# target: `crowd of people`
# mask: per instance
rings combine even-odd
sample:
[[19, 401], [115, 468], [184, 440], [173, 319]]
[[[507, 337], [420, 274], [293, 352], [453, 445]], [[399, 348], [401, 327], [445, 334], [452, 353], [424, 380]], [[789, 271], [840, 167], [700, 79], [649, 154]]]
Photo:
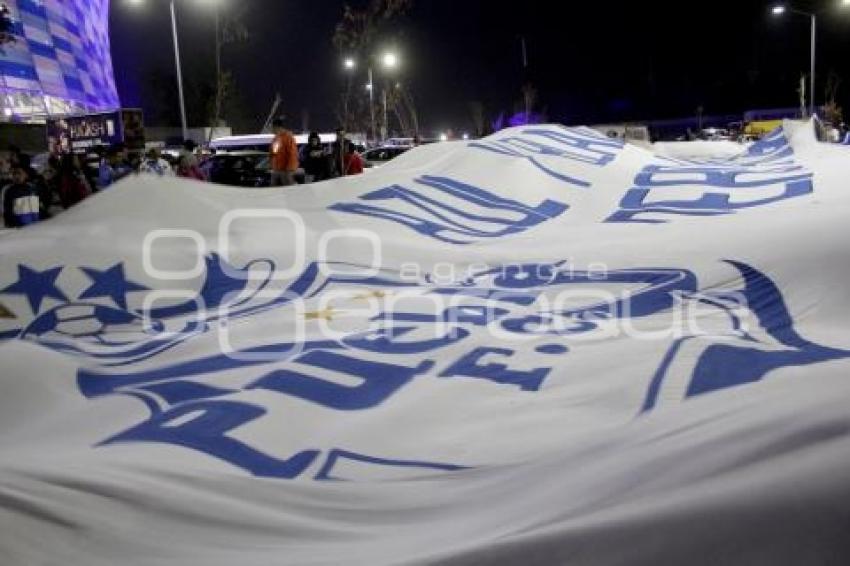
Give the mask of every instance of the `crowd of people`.
[[271, 148], [271, 186], [288, 186], [296, 184], [295, 175], [299, 168], [303, 169], [306, 183], [317, 182], [339, 177], [362, 174], [364, 170], [364, 162], [352, 141], [347, 138], [343, 128], [336, 129], [336, 139], [329, 149], [324, 145], [318, 132], [309, 133], [307, 145], [299, 152], [293, 133], [286, 129], [282, 120], [274, 120], [273, 125], [275, 135]]
[[[207, 182], [201, 166], [202, 158], [194, 141], [186, 141], [178, 157], [166, 160], [158, 149], [150, 149], [142, 154], [131, 152], [122, 144], [100, 149], [93, 155], [67, 154], [51, 156], [40, 172], [33, 166], [32, 157], [12, 147], [5, 157], [0, 154], [0, 205], [5, 228], [16, 228], [30, 225], [76, 205], [93, 194], [105, 190], [123, 178], [133, 174], [167, 177], [180, 177]], [[285, 128], [281, 119], [273, 123], [275, 136], [269, 151], [270, 186], [288, 186], [297, 184], [296, 172], [303, 171], [302, 182], [313, 183], [339, 177], [362, 174], [364, 170], [364, 161], [343, 129], [337, 129], [335, 143], [325, 145], [317, 132], [310, 133], [307, 145], [299, 149], [293, 134]]]
[[0, 209], [5, 228], [20, 228], [51, 217], [60, 211], [69, 209], [95, 193], [107, 189], [119, 180], [131, 174], [175, 176], [204, 180], [195, 155], [196, 144], [188, 141], [174, 167], [160, 155], [157, 149], [148, 150], [144, 155], [134, 154], [121, 145], [111, 146], [93, 155], [95, 160], [90, 166], [87, 156], [78, 154], [66, 154], [51, 156], [40, 173], [33, 165], [32, 157], [13, 147], [4, 156], [0, 154]]

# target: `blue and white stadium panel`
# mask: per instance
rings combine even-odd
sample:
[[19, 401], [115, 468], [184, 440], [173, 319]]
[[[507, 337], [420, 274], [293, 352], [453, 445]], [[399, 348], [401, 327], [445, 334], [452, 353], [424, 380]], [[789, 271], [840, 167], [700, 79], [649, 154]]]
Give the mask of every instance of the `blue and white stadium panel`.
[[0, 46], [0, 119], [8, 120], [112, 110], [120, 106], [113, 74], [108, 30], [109, 0], [2, 0], [10, 12], [13, 23], [14, 42]]

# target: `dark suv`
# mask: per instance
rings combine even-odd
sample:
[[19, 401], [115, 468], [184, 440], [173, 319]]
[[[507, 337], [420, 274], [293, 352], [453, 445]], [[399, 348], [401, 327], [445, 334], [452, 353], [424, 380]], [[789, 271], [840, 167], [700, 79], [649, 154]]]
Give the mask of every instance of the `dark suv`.
[[269, 154], [261, 152], [235, 152], [213, 155], [201, 164], [200, 168], [210, 182], [226, 185], [242, 187], [270, 187]]

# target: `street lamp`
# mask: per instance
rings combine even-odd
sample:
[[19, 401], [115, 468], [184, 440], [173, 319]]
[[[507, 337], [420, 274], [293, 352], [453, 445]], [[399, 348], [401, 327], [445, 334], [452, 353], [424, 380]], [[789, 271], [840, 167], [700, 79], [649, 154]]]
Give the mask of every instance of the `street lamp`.
[[391, 52], [388, 52], [383, 55], [382, 61], [385, 67], [389, 69], [395, 68], [398, 64], [398, 58], [396, 54]]
[[[186, 112], [181, 63], [176, 19], [175, 0], [170, 0], [170, 10], [172, 33], [175, 57], [175, 63], [177, 76], [180, 111], [181, 115], [182, 134], [183, 140], [188, 139], [188, 125]], [[146, 0], [128, 0], [129, 3], [135, 6], [140, 6], [145, 4]]]
[[810, 116], [814, 116], [815, 112], [815, 91], [816, 79], [815, 75], [816, 69], [816, 45], [817, 15], [814, 13], [809, 13], [792, 8], [788, 9], [785, 5], [779, 4], [772, 8], [773, 15], [778, 17], [783, 15], [788, 11], [798, 15], [809, 17], [811, 21], [811, 36], [810, 59]]
[[[771, 11], [774, 16], [780, 17], [789, 12], [810, 18], [811, 26], [810, 68], [810, 116], [814, 116], [815, 112], [816, 60], [817, 16], [819, 12], [809, 12], [803, 11], [781, 4], [777, 4], [772, 7]], [[839, 6], [842, 8], [850, 7], [850, 0], [840, 0]]]
[[[182, 72], [182, 67], [180, 53], [175, 5], [175, 0], [170, 0], [170, 10], [171, 24], [175, 58], [175, 63], [178, 85], [179, 103], [181, 116], [182, 136], [184, 140], [188, 139], [188, 126]], [[130, 4], [138, 6], [145, 4], [147, 0], [128, 0]], [[217, 1], [213, 2], [217, 7]]]
[[[376, 130], [374, 110], [373, 78], [371, 64], [368, 69], [368, 82], [365, 86], [369, 93], [372, 138], [376, 139]], [[355, 70], [357, 66], [357, 62], [353, 57], [349, 57], [344, 60], [343, 64], [345, 69], [350, 72]], [[347, 95], [345, 100], [346, 110], [346, 116], [347, 114], [348, 99]]]
[[[374, 76], [372, 64], [368, 65], [368, 82], [366, 85], [369, 95], [372, 136], [373, 141], [377, 138], [377, 131], [374, 108]], [[386, 52], [380, 59], [382, 66], [387, 70], [392, 70], [398, 67], [399, 63], [399, 58], [394, 52]], [[383, 90], [383, 112], [384, 124], [382, 134], [382, 138], [386, 139], [387, 119], [388, 114], [387, 105], [387, 96], [386, 89]], [[347, 71], [353, 71], [357, 65], [356, 59], [348, 57], [343, 61], [343, 65]]]

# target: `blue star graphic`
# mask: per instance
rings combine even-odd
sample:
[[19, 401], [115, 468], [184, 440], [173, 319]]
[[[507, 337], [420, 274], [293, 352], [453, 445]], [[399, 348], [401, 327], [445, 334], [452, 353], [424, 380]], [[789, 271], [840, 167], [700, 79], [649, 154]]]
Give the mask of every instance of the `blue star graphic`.
[[88, 299], [102, 297], [110, 297], [122, 310], [127, 310], [126, 296], [129, 292], [150, 290], [146, 287], [127, 280], [122, 263], [118, 264], [104, 271], [84, 267], [80, 269], [92, 280], [93, 284], [80, 295], [79, 299]]
[[48, 297], [61, 301], [68, 302], [68, 299], [56, 285], [56, 281], [63, 267], [57, 267], [40, 272], [23, 265], [18, 265], [18, 281], [1, 290], [0, 293], [26, 295], [33, 312], [38, 315], [43, 300]]

